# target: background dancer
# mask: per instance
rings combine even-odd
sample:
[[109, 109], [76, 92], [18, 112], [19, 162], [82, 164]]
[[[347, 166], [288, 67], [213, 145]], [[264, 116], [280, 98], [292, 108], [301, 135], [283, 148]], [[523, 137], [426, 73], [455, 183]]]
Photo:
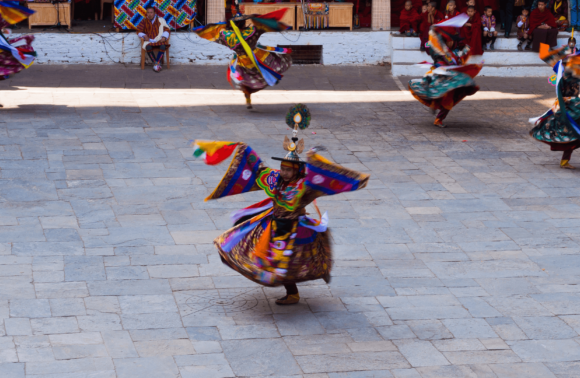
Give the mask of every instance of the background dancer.
[[316, 220], [307, 216], [304, 208], [318, 197], [363, 189], [369, 180], [369, 175], [357, 172], [332, 163], [316, 153], [321, 148], [312, 148], [307, 155], [307, 161], [300, 160], [299, 154], [304, 150], [304, 142], [296, 137], [298, 129], [306, 129], [310, 120], [310, 114], [305, 106], [298, 104], [287, 114], [287, 124], [294, 127], [292, 140], [285, 138], [283, 146], [288, 153], [284, 158], [272, 158], [281, 161], [280, 170], [266, 168], [254, 150], [244, 143], [196, 141], [195, 157], [205, 152], [207, 164], [217, 164], [229, 157], [236, 147], [236, 152], [226, 174], [207, 200], [258, 190], [264, 190], [269, 199], [233, 214], [234, 220], [250, 215], [256, 215], [229, 230], [214, 240], [222, 261], [231, 268], [253, 281], [266, 286], [285, 286], [287, 295], [275, 301], [277, 305], [297, 304], [300, 298], [296, 283], [323, 278], [328, 283], [332, 264], [332, 257], [327, 213], [322, 216], [314, 203], [320, 218]]
[[575, 169], [569, 162], [573, 151], [580, 146], [580, 100], [579, 96], [580, 68], [580, 55], [569, 55], [571, 51], [569, 44], [556, 50], [550, 51], [548, 44], [541, 44], [539, 57], [552, 67], [556, 73], [556, 90], [557, 98], [552, 108], [541, 116], [530, 120], [535, 126], [529, 133], [535, 139], [550, 145], [551, 151], [562, 151], [563, 153], [560, 164], [560, 168]]
[[465, 46], [461, 51], [452, 49], [458, 37], [454, 34], [454, 28], [461, 27], [469, 18], [467, 14], [462, 14], [432, 27], [429, 34], [428, 52], [432, 58], [434, 63], [423, 78], [409, 81], [409, 90], [416, 99], [434, 111], [439, 110], [433, 125], [444, 128], [443, 121], [451, 109], [467, 96], [475, 94], [479, 89], [473, 79], [482, 68], [482, 64], [466, 64], [470, 50], [469, 46]]
[[[15, 24], [27, 18], [35, 12], [27, 8], [19, 6], [17, 2], [0, 2], [0, 80], [5, 80], [11, 75], [19, 72], [33, 64], [36, 54], [31, 45], [34, 39], [31, 35], [10, 39], [5, 36], [11, 31], [7, 27], [11, 24]], [[22, 40], [26, 42], [14, 48], [13, 44]], [[0, 104], [0, 108], [4, 106]]]
[[[233, 88], [241, 90], [245, 95], [247, 108], [251, 110], [251, 94], [267, 87], [277, 84], [282, 77], [282, 73], [290, 68], [292, 61], [290, 49], [263, 46], [257, 43], [261, 35], [267, 32], [289, 30], [290, 26], [280, 22], [288, 8], [281, 9], [264, 15], [241, 15], [238, 7], [238, 14], [226, 23], [213, 24], [193, 29], [200, 37], [226, 46], [235, 52], [227, 72], [227, 80]], [[246, 27], [246, 20], [252, 20], [252, 25]]]

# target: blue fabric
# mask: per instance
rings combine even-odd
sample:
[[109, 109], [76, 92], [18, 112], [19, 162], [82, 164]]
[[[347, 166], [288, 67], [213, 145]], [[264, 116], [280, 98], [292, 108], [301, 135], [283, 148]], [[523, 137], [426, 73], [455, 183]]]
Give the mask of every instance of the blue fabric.
[[579, 22], [580, 6], [580, 0], [569, 0], [571, 17], [570, 24], [572, 26], [579, 26]]

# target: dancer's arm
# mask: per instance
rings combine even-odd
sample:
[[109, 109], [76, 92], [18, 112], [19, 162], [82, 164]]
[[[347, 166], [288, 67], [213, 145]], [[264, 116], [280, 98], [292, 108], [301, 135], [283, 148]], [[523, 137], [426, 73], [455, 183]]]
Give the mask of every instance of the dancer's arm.
[[205, 161], [207, 165], [216, 165], [226, 160], [236, 148], [236, 151], [228, 169], [219, 183], [213, 191], [205, 200], [216, 199], [228, 196], [259, 190], [261, 189], [256, 183], [257, 178], [263, 171], [269, 169], [264, 166], [262, 161], [253, 149], [243, 143], [195, 141], [195, 147], [194, 156], [200, 156], [204, 153], [206, 154]]
[[200, 37], [209, 41], [218, 43], [223, 44], [222, 40], [220, 40], [220, 33], [226, 29], [227, 24], [225, 22], [223, 23], [212, 24], [205, 26], [200, 26], [191, 30]]
[[306, 183], [307, 189], [302, 198], [303, 202], [308, 203], [318, 197], [354, 191], [364, 188], [368, 183], [370, 175], [346, 168], [337, 164], [331, 162], [312, 150], [307, 153], [307, 168]]

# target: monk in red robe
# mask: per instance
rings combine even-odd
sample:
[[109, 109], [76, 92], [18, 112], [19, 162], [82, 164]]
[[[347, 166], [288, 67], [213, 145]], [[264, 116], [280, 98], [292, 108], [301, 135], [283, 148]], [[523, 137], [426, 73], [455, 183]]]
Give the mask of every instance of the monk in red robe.
[[470, 47], [470, 51], [471, 55], [483, 55], [482, 42], [482, 30], [481, 17], [479, 13], [477, 12], [473, 6], [468, 6], [466, 13], [470, 18], [464, 25], [461, 29], [461, 35], [465, 43]]
[[437, 10], [437, 2], [431, 2], [427, 4], [427, 12], [421, 14], [421, 36], [420, 34], [421, 42], [421, 51], [425, 51], [425, 45], [429, 39], [429, 30], [431, 26], [439, 22], [444, 19], [444, 15]]
[[472, 6], [474, 7], [479, 17], [483, 14], [483, 7], [482, 2], [476, 2], [476, 0], [468, 0], [466, 4], [466, 7], [461, 9], [462, 14], [463, 13], [467, 13], [467, 7]]
[[466, 8], [466, 1], [464, 0], [451, 0], [447, 1], [445, 0], [441, 0], [439, 9], [444, 15], [448, 9], [448, 7], [449, 3], [453, 1], [455, 4], [455, 9], [458, 10]]
[[446, 10], [443, 12], [444, 16], [445, 19], [449, 19], [454, 17], [460, 14], [460, 13], [457, 9], [455, 0], [449, 0], [447, 4]]
[[418, 36], [419, 29], [418, 28], [419, 22], [421, 19], [415, 8], [413, 8], [413, 4], [411, 0], [407, 0], [405, 3], [405, 8], [401, 11], [400, 18], [400, 28], [399, 32], [402, 34], [404, 33], [408, 36]]
[[557, 45], [558, 30], [555, 18], [552, 14], [546, 7], [546, 0], [539, 0], [537, 4], [537, 8], [532, 11], [530, 15], [530, 21], [529, 34], [533, 36], [533, 40], [532, 51], [539, 52], [541, 43], [548, 44], [551, 48]]
[[[153, 70], [156, 72], [160, 72], [163, 57], [167, 47], [169, 47], [168, 42], [170, 30], [165, 20], [155, 15], [155, 7], [148, 7], [146, 11], [146, 18], [141, 21], [138, 26], [138, 35], [143, 41], [142, 48], [146, 50], [147, 54], [153, 62]], [[155, 56], [153, 49], [159, 49], [157, 56]]]

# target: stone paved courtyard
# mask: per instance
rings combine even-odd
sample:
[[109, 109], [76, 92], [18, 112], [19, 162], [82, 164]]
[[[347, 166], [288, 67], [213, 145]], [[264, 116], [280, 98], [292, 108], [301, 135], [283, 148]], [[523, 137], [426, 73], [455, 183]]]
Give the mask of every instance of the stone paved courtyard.
[[[255, 95], [255, 111], [246, 111], [241, 94], [228, 89], [224, 67], [174, 67], [159, 74], [130, 66], [35, 66], [0, 85], [0, 168], [0, 378], [196, 378], [200, 377], [419, 378], [580, 377], [580, 172], [558, 169], [560, 154], [529, 138], [527, 118], [542, 114], [554, 99], [554, 90], [545, 79], [478, 78], [482, 90], [452, 111], [445, 131], [432, 126], [433, 116], [394, 81], [387, 67], [293, 67], [279, 86]], [[301, 303], [290, 307], [277, 307], [272, 300], [283, 295], [283, 289], [260, 287], [223, 266], [210, 241], [230, 226], [229, 213], [264, 198], [260, 192], [204, 203], [228, 165], [209, 167], [191, 157], [190, 139], [246, 140], [273, 167], [270, 157], [282, 155], [281, 141], [289, 133], [283, 118], [290, 105], [300, 101], [309, 105], [314, 121], [303, 135], [307, 147], [326, 145], [326, 156], [338, 163], [371, 174], [370, 184], [365, 190], [318, 200], [320, 208], [329, 212], [336, 256], [332, 283], [317, 281], [300, 285]], [[580, 166], [580, 153], [571, 162]]]

